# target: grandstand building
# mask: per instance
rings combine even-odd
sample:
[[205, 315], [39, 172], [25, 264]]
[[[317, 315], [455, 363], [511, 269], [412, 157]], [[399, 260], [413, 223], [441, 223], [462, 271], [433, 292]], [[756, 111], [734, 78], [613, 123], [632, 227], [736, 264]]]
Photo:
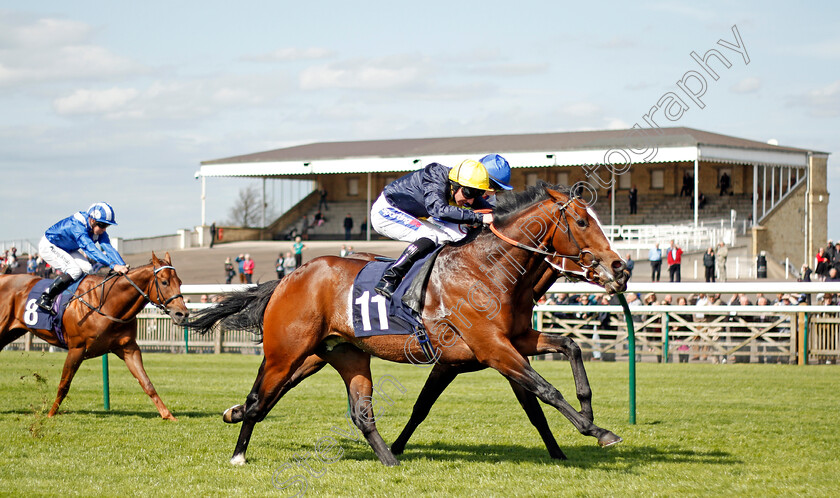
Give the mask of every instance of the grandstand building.
[[[827, 153], [751, 140], [682, 127], [673, 128], [588, 131], [578, 132], [315, 143], [202, 162], [196, 177], [251, 177], [265, 180], [310, 180], [309, 194], [275, 220], [258, 229], [241, 231], [227, 229], [228, 239], [280, 239], [306, 215], [310, 221], [319, 203], [318, 188], [326, 189], [331, 208], [327, 223], [308, 232], [312, 238], [341, 238], [343, 216], [351, 212], [358, 227], [385, 185], [405, 173], [435, 161], [454, 166], [466, 158], [477, 159], [488, 153], [497, 153], [507, 158], [512, 168], [511, 184], [518, 191], [541, 180], [570, 186], [583, 181], [603, 223], [615, 226], [640, 226], [726, 224], [748, 226], [753, 255], [763, 250], [777, 259], [808, 262], [827, 238]], [[638, 190], [637, 213], [630, 214], [628, 194], [632, 186]], [[202, 194], [202, 214], [205, 200]]]

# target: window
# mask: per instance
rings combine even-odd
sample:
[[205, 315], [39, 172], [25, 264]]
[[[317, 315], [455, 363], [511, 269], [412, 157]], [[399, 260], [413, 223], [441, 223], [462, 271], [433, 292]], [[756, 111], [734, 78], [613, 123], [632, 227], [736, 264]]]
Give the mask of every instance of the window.
[[561, 171], [556, 174], [556, 184], [560, 185], [569, 186], [569, 172], [567, 171]]
[[534, 186], [536, 185], [538, 180], [538, 176], [537, 173], [528, 173], [526, 176], [526, 187]]
[[629, 190], [631, 187], [631, 171], [629, 170], [622, 174], [617, 176], [617, 188], [622, 189]]
[[650, 189], [664, 189], [664, 170], [651, 170], [651, 180]]
[[359, 196], [359, 178], [347, 178], [347, 196]]

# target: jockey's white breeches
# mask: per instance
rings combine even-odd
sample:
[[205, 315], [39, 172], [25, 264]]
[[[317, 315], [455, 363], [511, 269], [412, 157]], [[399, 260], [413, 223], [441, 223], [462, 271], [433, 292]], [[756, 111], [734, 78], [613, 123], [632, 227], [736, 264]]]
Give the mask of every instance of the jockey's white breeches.
[[70, 275], [74, 280], [78, 280], [84, 274], [90, 274], [93, 270], [91, 264], [81, 250], [77, 250], [70, 253], [53, 244], [45, 237], [45, 236], [40, 240], [38, 248], [40, 256], [54, 268]]
[[372, 206], [370, 215], [371, 225], [376, 232], [388, 238], [408, 242], [413, 242], [421, 238], [428, 238], [439, 244], [461, 240], [466, 236], [467, 227], [462, 225], [433, 218], [419, 219], [391, 205], [386, 199], [384, 194], [381, 194]]

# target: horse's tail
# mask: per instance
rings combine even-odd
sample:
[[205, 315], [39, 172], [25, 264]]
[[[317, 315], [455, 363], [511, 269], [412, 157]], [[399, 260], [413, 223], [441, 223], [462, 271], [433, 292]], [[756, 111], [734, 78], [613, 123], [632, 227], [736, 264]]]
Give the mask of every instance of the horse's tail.
[[256, 287], [229, 294], [215, 306], [200, 310], [190, 316], [190, 320], [183, 325], [189, 328], [194, 329], [200, 334], [204, 334], [210, 331], [216, 323], [220, 322], [227, 329], [239, 330], [246, 329], [256, 329], [262, 334], [263, 316], [268, 303], [280, 280], [274, 280], [260, 284]]

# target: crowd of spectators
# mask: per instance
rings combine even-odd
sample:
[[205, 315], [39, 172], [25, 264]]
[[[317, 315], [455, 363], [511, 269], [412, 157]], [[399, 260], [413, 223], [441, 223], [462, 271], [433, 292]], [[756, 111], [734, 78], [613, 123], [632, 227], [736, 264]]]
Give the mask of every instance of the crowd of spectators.
[[18, 256], [16, 247], [12, 247], [0, 253], [0, 274], [24, 273], [35, 276], [46, 278], [52, 278], [53, 271], [49, 264], [44, 261], [39, 254], [29, 254], [23, 262], [22, 257]]

